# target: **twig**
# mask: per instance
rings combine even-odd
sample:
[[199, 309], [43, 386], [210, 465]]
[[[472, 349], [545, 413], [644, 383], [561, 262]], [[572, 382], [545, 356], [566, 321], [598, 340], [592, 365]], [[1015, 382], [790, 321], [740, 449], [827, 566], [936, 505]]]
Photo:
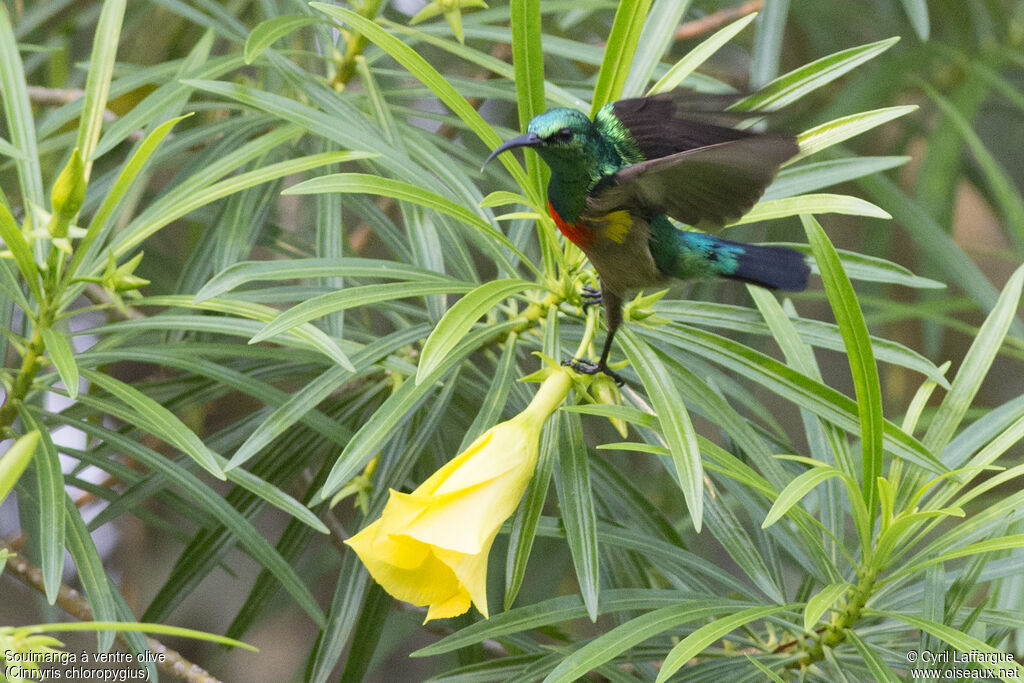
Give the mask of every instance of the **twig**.
[[738, 6], [720, 10], [702, 18], [682, 24], [676, 30], [674, 37], [676, 41], [681, 41], [696, 37], [712, 31], [741, 17], [760, 11], [763, 5], [763, 0], [751, 0]]
[[[40, 104], [61, 105], [68, 104], [84, 97], [86, 91], [79, 89], [64, 89], [48, 88], [40, 86], [27, 86], [26, 90], [30, 100]], [[109, 123], [118, 119], [118, 114], [106, 108], [104, 114], [104, 120]], [[135, 143], [143, 138], [143, 131], [139, 130], [133, 132], [127, 137]]]
[[[219, 679], [206, 672], [202, 667], [187, 660], [179, 652], [146, 635], [147, 646], [154, 654], [164, 654], [164, 661], [155, 662], [159, 669], [190, 683], [220, 683]], [[45, 593], [45, 586], [41, 569], [31, 564], [20, 555], [12, 554], [6, 561], [4, 574], [13, 576], [32, 589]], [[76, 590], [62, 583], [59, 587], [56, 604], [67, 613], [81, 621], [93, 621], [93, 610], [84, 597]], [[0, 549], [14, 552], [6, 542], [0, 540]], [[119, 633], [116, 638], [125, 644], [123, 636]]]

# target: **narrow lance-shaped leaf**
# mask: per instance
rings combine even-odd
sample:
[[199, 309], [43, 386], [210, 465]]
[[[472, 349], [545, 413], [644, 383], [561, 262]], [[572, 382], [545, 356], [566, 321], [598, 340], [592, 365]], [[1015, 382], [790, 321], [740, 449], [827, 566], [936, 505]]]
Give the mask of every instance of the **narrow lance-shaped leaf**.
[[711, 56], [753, 21], [758, 16], [755, 12], [732, 23], [719, 30], [694, 48], [672, 66], [670, 70], [650, 88], [648, 94], [654, 94], [673, 90]]
[[263, 51], [279, 39], [302, 27], [315, 24], [322, 23], [322, 19], [305, 15], [280, 15], [262, 22], [253, 28], [246, 40], [244, 51], [245, 64], [250, 64], [258, 58]]
[[656, 683], [662, 683], [667, 680], [691, 659], [717, 640], [737, 629], [757, 620], [792, 609], [795, 605], [772, 605], [746, 609], [700, 627], [680, 642], [669, 652], [657, 676]]
[[598, 76], [590, 112], [591, 117], [604, 105], [619, 98], [621, 94], [629, 72], [628, 66], [631, 61], [642, 31], [645, 19], [651, 4], [651, 0], [625, 0], [619, 3], [605, 49], [604, 56]]
[[559, 450], [556, 482], [566, 535], [582, 597], [591, 621], [596, 621], [599, 613], [599, 557], [594, 498], [591, 489], [587, 450], [583, 440], [582, 426], [578, 414], [567, 414], [562, 421], [561, 444]]
[[42, 336], [47, 353], [57, 370], [70, 398], [76, 399], [79, 389], [79, 373], [74, 354], [67, 336], [62, 332], [49, 326], [40, 328], [40, 332]]
[[763, 201], [757, 204], [753, 209], [738, 220], [728, 225], [732, 226], [741, 225], [805, 214], [825, 214], [830, 213], [846, 215], [854, 215], [885, 219], [892, 218], [889, 213], [875, 205], [857, 197], [831, 194], [810, 194], [780, 199]]
[[961, 422], [988, 372], [1012, 324], [1016, 321], [1024, 285], [1024, 266], [1020, 266], [1011, 277], [965, 356], [949, 391], [935, 415], [923, 440], [924, 444], [936, 451], [941, 451], [947, 444]]
[[501, 301], [531, 286], [530, 281], [520, 280], [496, 280], [481, 285], [464, 296], [446, 312], [424, 344], [416, 375], [416, 383], [420, 382], [436, 368], [465, 335], [479, 318]]
[[838, 255], [818, 222], [812, 216], [803, 216], [802, 220], [820, 271], [827, 295], [845, 344], [853, 378], [861, 427], [864, 499], [869, 513], [874, 519], [874, 506], [877, 499], [877, 479], [880, 475], [883, 456], [883, 428], [884, 422], [880, 381], [868, 331], [853, 287], [842, 268]]
[[741, 110], [757, 110], [774, 111], [794, 101], [839, 77], [890, 48], [900, 37], [895, 37], [844, 50], [822, 58], [799, 68], [774, 80], [759, 91], [745, 98], [732, 108]]
[[93, 48], [88, 71], [76, 146], [80, 151], [85, 163], [85, 178], [89, 179], [92, 163], [92, 155], [99, 139], [105, 113], [121, 28], [127, 0], [105, 0], [93, 37]]
[[[369, 174], [341, 173], [316, 178], [294, 185], [281, 193], [286, 195], [307, 194], [314, 194], [327, 192], [373, 194], [410, 202], [446, 214], [463, 222], [503, 245], [530, 267], [529, 259], [503, 234], [487, 223], [484, 219], [458, 204], [424, 188], [406, 182]], [[530, 268], [536, 272], [535, 266]]]
[[[41, 435], [39, 452], [34, 459], [38, 496], [40, 537], [36, 542], [47, 600], [52, 606], [56, 602], [62, 583], [65, 554], [66, 517], [64, 512], [65, 498], [64, 478], [60, 458], [48, 431], [35, 418], [30, 411], [22, 409], [19, 413], [25, 424]], [[4, 497], [0, 492], [0, 501]]]
[[620, 96], [633, 97], [642, 95], [657, 69], [661, 66], [661, 60], [676, 41], [676, 30], [690, 5], [690, 0], [654, 0], [644, 22], [643, 28], [638, 41], [638, 46], [629, 65], [629, 72]]
[[[530, 120], [545, 110], [544, 56], [541, 40], [542, 29], [541, 25], [540, 0], [512, 0], [510, 4], [513, 62], [520, 128], [524, 130]], [[534, 150], [526, 150], [525, 155], [528, 174], [535, 197], [544, 195], [544, 166]]]
[[42, 302], [44, 297], [39, 267], [34, 259], [31, 246], [20, 229], [7, 207], [0, 203], [0, 237], [10, 252], [19, 271], [28, 286], [30, 292], [37, 302]]
[[[497, 147], [502, 140], [493, 129], [455, 88], [433, 67], [421, 55], [373, 22], [352, 11], [314, 1], [310, 6], [347, 25], [358, 32], [390, 55], [426, 86], [474, 132], [489, 148]], [[524, 190], [529, 190], [531, 186], [523, 170], [514, 159], [504, 158], [502, 162]], [[534, 204], [539, 203], [539, 197], [534, 196]]]
[[34, 120], [28, 95], [24, 65], [21, 59], [17, 41], [7, 11], [0, 11], [0, 91], [3, 95], [0, 99], [11, 144], [20, 152], [14, 159], [19, 184], [26, 204], [44, 205], [44, 196]]
[[37, 429], [20, 436], [15, 442], [0, 458], [0, 502], [2, 502], [13, 488], [33, 458], [40, 439], [40, 433]]
[[82, 375], [92, 383], [110, 393], [135, 410], [141, 419], [141, 423], [137, 426], [148, 431], [185, 452], [216, 477], [223, 480], [225, 476], [214, 455], [204, 443], [175, 416], [166, 408], [134, 387], [101, 373], [92, 370], [82, 369]]
[[639, 336], [626, 329], [623, 334], [622, 346], [630, 360], [631, 365], [640, 377], [657, 413], [662, 433], [667, 443], [695, 530], [699, 532], [702, 524], [703, 492], [703, 473], [696, 435], [683, 401], [673, 385], [663, 364]]
[[798, 135], [797, 140], [800, 147], [799, 155], [788, 161], [787, 165], [870, 130], [887, 122], [913, 112], [919, 108], [915, 105], [883, 108], [842, 117], [816, 126]]

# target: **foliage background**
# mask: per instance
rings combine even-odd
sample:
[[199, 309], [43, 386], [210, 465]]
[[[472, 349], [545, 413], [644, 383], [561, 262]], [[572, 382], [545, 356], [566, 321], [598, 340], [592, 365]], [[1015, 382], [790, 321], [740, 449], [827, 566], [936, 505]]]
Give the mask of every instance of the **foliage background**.
[[[513, 3], [449, 13], [466, 43], [441, 16], [409, 26], [420, 5], [363, 0], [340, 34], [324, 8], [283, 0], [128, 2], [119, 26], [117, 2], [4, 2], [13, 30], [0, 40], [4, 116], [0, 187], [17, 226], [35, 211], [35, 262], [53, 253], [44, 229], [53, 183], [76, 147], [94, 150], [80, 227], [96, 226], [90, 248], [72, 231], [79, 273], [98, 282], [62, 282], [46, 325], [30, 325], [23, 312], [42, 310], [14, 260], [3, 261], [4, 379], [13, 383], [34, 328], [47, 327], [44, 361], [13, 429], [21, 435], [35, 424], [51, 435], [1, 511], [5, 542], [43, 571], [44, 591], [54, 598], [61, 581], [83, 589], [97, 617], [171, 623], [239, 637], [262, 648], [258, 655], [167, 638], [182, 654], [225, 680], [421, 680], [505, 680], [600, 665], [579, 646], [667, 603], [724, 596], [795, 607], [708, 649], [686, 678], [767, 676], [758, 665], [792, 673], [832, 619], [847, 613], [867, 554], [859, 542], [847, 492], [834, 476], [801, 503], [839, 542], [791, 521], [761, 530], [766, 513], [790, 479], [820, 468], [768, 456], [794, 453], [831, 462], [856, 480], [866, 459], [894, 483], [896, 512], [928, 477], [919, 462], [892, 467], [890, 441], [873, 462], [859, 437], [882, 437], [864, 416], [877, 407], [951, 467], [994, 456], [1008, 469], [1020, 463], [1022, 325], [1017, 317], [1024, 232], [1024, 96], [1024, 5], [1008, 0], [773, 1], [683, 84], [694, 88], [752, 90], [830, 54], [900, 36], [843, 77], [803, 88], [782, 121], [793, 131], [901, 104], [920, 107], [806, 161], [842, 160], [834, 177], [818, 165], [789, 188], [855, 194], [895, 217], [821, 216], [837, 247], [882, 260], [843, 257], [870, 333], [901, 345], [865, 342], [848, 293], [811, 288], [783, 308], [739, 284], [680, 285], [654, 306], [657, 318], [632, 326], [633, 381], [625, 403], [674, 411], [628, 436], [684, 460], [695, 455], [667, 433], [687, 430], [682, 396], [701, 442], [714, 495], [704, 491], [704, 531], [698, 536], [665, 457], [595, 448], [624, 440], [600, 417], [563, 411], [550, 426], [544, 466], [550, 477], [511, 524], [518, 545], [499, 542], [491, 557], [491, 611], [508, 599], [548, 614], [553, 596], [577, 596], [572, 620], [538, 617], [535, 627], [433, 657], [409, 659], [407, 654], [477, 620], [474, 615], [422, 629], [422, 613], [395, 605], [372, 584], [339, 541], [365, 523], [349, 499], [329, 511], [324, 501], [380, 454], [364, 503], [374, 516], [388, 487], [413, 486], [485, 428], [523, 408], [531, 386], [513, 381], [541, 365], [532, 350], [565, 358], [581, 336], [579, 255], [556, 244], [551, 224], [534, 220], [544, 171], [532, 155], [515, 185], [510, 162], [478, 170], [490, 147], [547, 107], [637, 93], [720, 27], [762, 5], [752, 2]], [[922, 531], [889, 573], [992, 539], [1010, 539], [923, 567], [869, 607], [936, 622], [1020, 656], [1019, 515], [1011, 473], [978, 472], [924, 502], [939, 509], [974, 488], [965, 516]], [[858, 613], [854, 635], [817, 654], [810, 678], [899, 674], [906, 649], [972, 644], [887, 615]], [[445, 353], [425, 354], [421, 344], [461, 294], [495, 278], [523, 278], [531, 285], [488, 299]], [[675, 642], [709, 621], [705, 617], [629, 647], [602, 676], [651, 680]], [[0, 625], [56, 620], [60, 612], [9, 576], [0, 577]], [[141, 248], [144, 297], [119, 308], [101, 279], [109, 250], [122, 265]], [[798, 217], [730, 229], [741, 240], [806, 241]], [[919, 393], [928, 358], [949, 368], [957, 392]], [[827, 596], [816, 637], [786, 646], [817, 594]], [[834, 405], [812, 394], [827, 385], [861, 401], [839, 430]], [[620, 596], [626, 608], [590, 622], [599, 588], [636, 590]], [[299, 181], [342, 171], [350, 174], [314, 196], [281, 193]], [[690, 550], [682, 566], [652, 560], [664, 546]], [[539, 276], [493, 239], [495, 227], [529, 258]], [[164, 134], [141, 170], [125, 161]], [[522, 192], [526, 205], [501, 206], [495, 190]], [[547, 499], [528, 563], [531, 520]], [[623, 534], [652, 542], [623, 553]], [[986, 335], [978, 331], [1006, 288]], [[782, 358], [799, 373], [789, 376], [769, 360]], [[851, 381], [850, 356], [868, 363]], [[871, 393], [874, 358], [879, 358], [879, 391]]]

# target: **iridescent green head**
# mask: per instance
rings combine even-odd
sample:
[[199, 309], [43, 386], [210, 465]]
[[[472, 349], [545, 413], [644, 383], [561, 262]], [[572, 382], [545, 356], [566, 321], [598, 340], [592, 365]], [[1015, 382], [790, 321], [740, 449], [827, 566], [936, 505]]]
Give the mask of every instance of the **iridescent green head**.
[[533, 149], [555, 170], [570, 165], [578, 165], [588, 167], [604, 161], [607, 146], [593, 122], [583, 113], [577, 110], [568, 108], [559, 108], [548, 111], [533, 118], [528, 125], [527, 133], [506, 142], [494, 150], [485, 164], [502, 152], [519, 147], [528, 147]]

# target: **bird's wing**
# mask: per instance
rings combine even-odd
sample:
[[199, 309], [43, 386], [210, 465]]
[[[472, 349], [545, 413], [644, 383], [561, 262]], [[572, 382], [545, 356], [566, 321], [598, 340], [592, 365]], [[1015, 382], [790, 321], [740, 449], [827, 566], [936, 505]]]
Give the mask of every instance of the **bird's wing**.
[[589, 194], [585, 214], [604, 215], [614, 210], [625, 209], [637, 214], [649, 216], [664, 214], [693, 226], [701, 222], [720, 225], [739, 218], [757, 202], [780, 165], [797, 154], [800, 149], [793, 138], [768, 135], [753, 135], [740, 139], [712, 145], [634, 164], [602, 179]]
[[632, 163], [666, 156], [719, 143], [751, 137], [757, 134], [731, 127], [755, 115], [750, 112], [726, 111], [726, 107], [738, 101], [739, 95], [713, 95], [685, 90], [677, 90], [652, 96], [626, 99], [607, 104], [596, 115], [594, 121], [601, 133], [615, 144], [623, 158]]

